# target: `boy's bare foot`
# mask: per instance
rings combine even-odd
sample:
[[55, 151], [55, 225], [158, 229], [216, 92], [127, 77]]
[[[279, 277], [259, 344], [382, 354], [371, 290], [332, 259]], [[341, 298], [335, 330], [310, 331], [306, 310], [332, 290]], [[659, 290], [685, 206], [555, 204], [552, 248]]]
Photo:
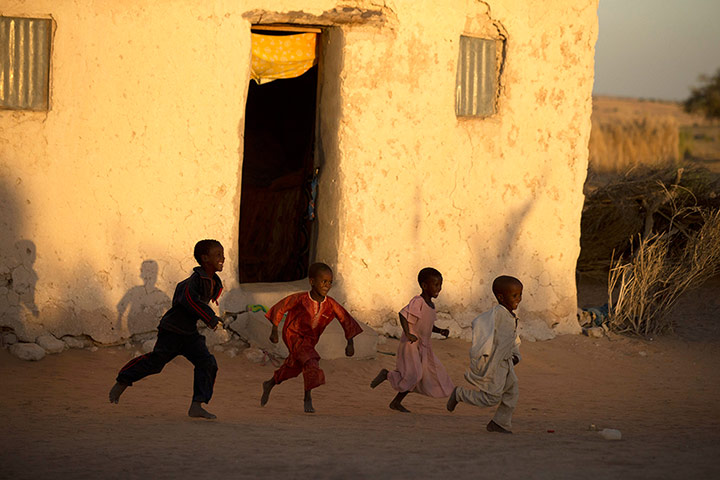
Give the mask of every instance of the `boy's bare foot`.
[[458, 401], [456, 397], [456, 392], [458, 387], [455, 387], [452, 392], [447, 402], [446, 407], [448, 411], [453, 412], [459, 402]]
[[388, 370], [384, 368], [383, 368], [371, 382], [370, 387], [374, 389], [375, 388], [380, 384], [386, 380], [388, 375]]
[[389, 404], [389, 408], [404, 413], [411, 413], [411, 411], [404, 407], [400, 402], [393, 401]]
[[117, 404], [121, 395], [128, 386], [122, 383], [116, 382], [109, 392], [109, 399], [110, 403]]
[[311, 390], [307, 390], [309, 391], [305, 391], [304, 400], [304, 409], [305, 413], [315, 413], [312, 402]]
[[492, 420], [486, 426], [487, 431], [508, 434], [512, 434], [512, 432], [508, 430], [505, 429]]
[[263, 391], [260, 402], [260, 406], [264, 406], [268, 403], [270, 393], [272, 389], [276, 384], [273, 377], [263, 383]]
[[201, 402], [193, 401], [188, 411], [188, 416], [196, 418], [217, 419], [216, 415], [213, 414], [207, 411], [201, 406]]

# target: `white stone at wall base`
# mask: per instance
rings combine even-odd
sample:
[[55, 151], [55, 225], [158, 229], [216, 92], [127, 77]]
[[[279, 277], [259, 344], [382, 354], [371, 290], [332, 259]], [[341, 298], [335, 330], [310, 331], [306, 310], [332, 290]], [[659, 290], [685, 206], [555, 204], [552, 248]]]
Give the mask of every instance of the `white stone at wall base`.
[[71, 336], [64, 336], [61, 340], [66, 344], [68, 348], [82, 349], [86, 346], [86, 342], [82, 339]]
[[20, 342], [34, 343], [36, 338], [41, 335], [49, 333], [43, 326], [35, 323], [37, 319], [18, 306], [12, 306], [0, 316], [0, 326], [10, 327]]
[[147, 353], [151, 352], [154, 348], [156, 341], [155, 339], [151, 339], [143, 342], [141, 348], [142, 353]]
[[[316, 347], [316, 349], [321, 358], [329, 359], [338, 358], [346, 358], [345, 351], [347, 343], [344, 332], [338, 321], [332, 321], [323, 333]], [[375, 358], [377, 350], [378, 334], [368, 325], [359, 321], [358, 322], [364, 331], [353, 339], [354, 347], [354, 354], [352, 358], [361, 359]]]
[[590, 327], [592, 328], [587, 328], [583, 329], [583, 333], [589, 337], [594, 338], [599, 338], [603, 337], [605, 332], [604, 332], [603, 328], [599, 327]]
[[207, 328], [202, 328], [198, 331], [205, 337], [206, 341], [206, 345], [209, 349], [217, 345], [220, 345], [228, 342], [231, 338], [231, 332], [220, 326], [215, 330]]
[[43, 358], [46, 354], [44, 349], [40, 346], [34, 343], [17, 343], [9, 347], [10, 353], [23, 360], [30, 361], [37, 361]]
[[67, 347], [66, 343], [62, 341], [51, 335], [41, 335], [36, 339], [36, 343], [41, 347], [49, 354], [53, 354], [60, 353], [66, 349]]
[[244, 351], [244, 354], [247, 359], [253, 363], [260, 364], [265, 363], [265, 354], [262, 350], [258, 348], [250, 347]]
[[531, 342], [549, 340], [555, 338], [556, 334], [544, 321], [540, 320], [527, 319], [523, 318], [518, 323], [517, 329], [519, 337], [523, 340]]
[[14, 333], [10, 332], [4, 332], [2, 335], [2, 345], [7, 347], [8, 346], [12, 345], [18, 342], [18, 338], [17, 337]]
[[156, 339], [157, 335], [157, 330], [152, 331], [148, 332], [134, 334], [131, 338], [133, 342], [139, 342], [141, 343], [147, 340], [154, 339], [152, 340]]
[[247, 333], [247, 323], [249, 316], [253, 314], [249, 312], [244, 312], [236, 316], [236, 319], [231, 321], [227, 324], [227, 328], [234, 332], [242, 339], [247, 341], [248, 340], [245, 336]]
[[375, 330], [379, 333], [377, 334], [383, 335], [387, 337], [398, 338], [398, 339], [402, 336], [403, 332], [401, 327], [396, 320], [388, 321], [384, 323], [379, 327]]
[[[245, 324], [245, 330], [237, 333], [250, 343], [252, 347], [265, 351], [271, 355], [282, 358], [287, 358], [289, 353], [281, 337], [275, 345], [268, 340], [272, 330], [270, 322], [265, 317], [261, 311], [256, 313], [250, 313], [243, 315], [246, 319]], [[278, 329], [280, 338], [281, 336], [283, 322]], [[237, 324], [233, 323], [233, 328]]]

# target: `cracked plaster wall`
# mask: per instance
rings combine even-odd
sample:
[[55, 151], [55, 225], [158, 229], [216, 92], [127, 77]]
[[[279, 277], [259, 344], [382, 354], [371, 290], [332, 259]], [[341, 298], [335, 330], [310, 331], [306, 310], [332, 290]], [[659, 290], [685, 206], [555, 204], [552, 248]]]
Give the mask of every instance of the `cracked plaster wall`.
[[[399, 20], [386, 34], [370, 27], [343, 30], [343, 63], [340, 69], [337, 152], [327, 163], [318, 199], [320, 226], [319, 257], [336, 262], [336, 295], [376, 325], [395, 322], [396, 312], [418, 289], [415, 280], [418, 269], [432, 264], [444, 273], [445, 283], [437, 304], [466, 335], [470, 319], [493, 304], [490, 288], [493, 277], [506, 273], [519, 277], [525, 283], [525, 298], [519, 313], [524, 319], [543, 323], [559, 333], [577, 332], [575, 266], [579, 250], [580, 220], [588, 155], [594, 46], [597, 34], [596, 0], [545, 2], [503, 1], [429, 2], [386, 2]], [[459, 35], [507, 35], [506, 53], [497, 114], [485, 119], [457, 119], [454, 114], [454, 97]], [[334, 92], [322, 99], [332, 103]]]
[[[534, 5], [518, 0], [488, 2], [439, 0], [434, 2], [238, 1], [114, 2], [29, 0], [4, 3], [2, 15], [52, 16], [55, 22], [51, 72], [51, 111], [43, 112], [0, 111], [0, 247], [0, 318], [27, 341], [42, 333], [86, 335], [108, 344], [132, 334], [117, 312], [126, 293], [141, 284], [140, 269], [145, 260], [158, 264], [157, 289], [168, 295], [193, 266], [192, 247], [199, 238], [214, 237], [224, 242], [228, 259], [223, 276], [229, 290], [239, 291], [235, 276], [244, 108], [249, 66], [251, 11], [298, 12], [315, 20], [343, 5], [384, 12], [383, 21], [339, 25], [329, 31], [320, 111], [323, 170], [318, 201], [319, 224], [318, 259], [331, 262], [337, 271], [335, 294], [359, 318], [377, 327], [395, 319], [397, 310], [418, 290], [414, 279], [419, 268], [433, 264], [446, 275], [438, 306], [461, 327], [491, 305], [490, 281], [503, 272], [521, 277], [526, 288], [520, 315], [541, 320], [562, 332], [576, 331], [574, 269], [578, 252], [582, 189], [587, 164], [597, 0], [557, 0]], [[453, 113], [458, 41], [461, 34], [493, 35], [500, 26], [508, 41], [497, 114], [487, 119], [457, 119]], [[27, 241], [35, 249], [31, 263], [27, 257]], [[156, 294], [158, 310], [168, 297]]]

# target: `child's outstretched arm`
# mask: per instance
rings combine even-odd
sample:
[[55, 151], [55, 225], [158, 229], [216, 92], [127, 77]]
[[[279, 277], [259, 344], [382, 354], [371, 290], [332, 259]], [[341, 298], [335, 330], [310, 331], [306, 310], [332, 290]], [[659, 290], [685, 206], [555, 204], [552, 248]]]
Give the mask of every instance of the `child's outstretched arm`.
[[362, 333], [362, 328], [344, 307], [338, 303], [334, 299], [330, 299], [331, 305], [334, 313], [345, 333], [345, 340], [347, 340], [347, 345], [345, 345], [345, 356], [348, 357], [355, 355], [355, 343], [352, 339]]
[[273, 324], [271, 333], [269, 339], [272, 343], [278, 343], [279, 339], [278, 328], [278, 326]]
[[278, 343], [279, 340], [278, 329], [279, 324], [282, 320], [285, 314], [296, 305], [301, 297], [305, 293], [299, 293], [287, 296], [278, 302], [267, 312], [265, 316], [272, 324], [272, 330], [269, 338], [272, 343]]
[[446, 337], [444, 338], [448, 338], [449, 336], [449, 329], [443, 329], [439, 328], [434, 325], [433, 324], [432, 331], [433, 333], [437, 333], [442, 335]]
[[415, 335], [411, 333], [409, 329], [409, 325], [407, 319], [401, 314], [403, 313], [399, 313], [399, 315], [400, 323], [404, 333], [410, 342], [413, 343], [417, 341], [418, 339]]
[[353, 338], [363, 332], [363, 330], [357, 322], [343, 306], [331, 299], [331, 304], [334, 314], [344, 331], [345, 337], [347, 342], [345, 352], [346, 356], [350, 357], [354, 355], [354, 343]]

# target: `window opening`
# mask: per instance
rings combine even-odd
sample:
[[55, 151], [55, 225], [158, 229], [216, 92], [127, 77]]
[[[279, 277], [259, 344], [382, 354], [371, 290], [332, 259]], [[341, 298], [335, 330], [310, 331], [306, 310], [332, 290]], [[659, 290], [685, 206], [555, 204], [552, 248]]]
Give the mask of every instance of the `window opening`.
[[0, 108], [11, 109], [36, 110], [49, 110], [49, 69], [50, 63], [52, 20], [47, 19], [9, 17], [0, 16]]
[[456, 103], [455, 108], [456, 116], [471, 116], [476, 117], [489, 116], [496, 113], [496, 101], [498, 86], [497, 40], [461, 36], [459, 58], [456, 79]]

